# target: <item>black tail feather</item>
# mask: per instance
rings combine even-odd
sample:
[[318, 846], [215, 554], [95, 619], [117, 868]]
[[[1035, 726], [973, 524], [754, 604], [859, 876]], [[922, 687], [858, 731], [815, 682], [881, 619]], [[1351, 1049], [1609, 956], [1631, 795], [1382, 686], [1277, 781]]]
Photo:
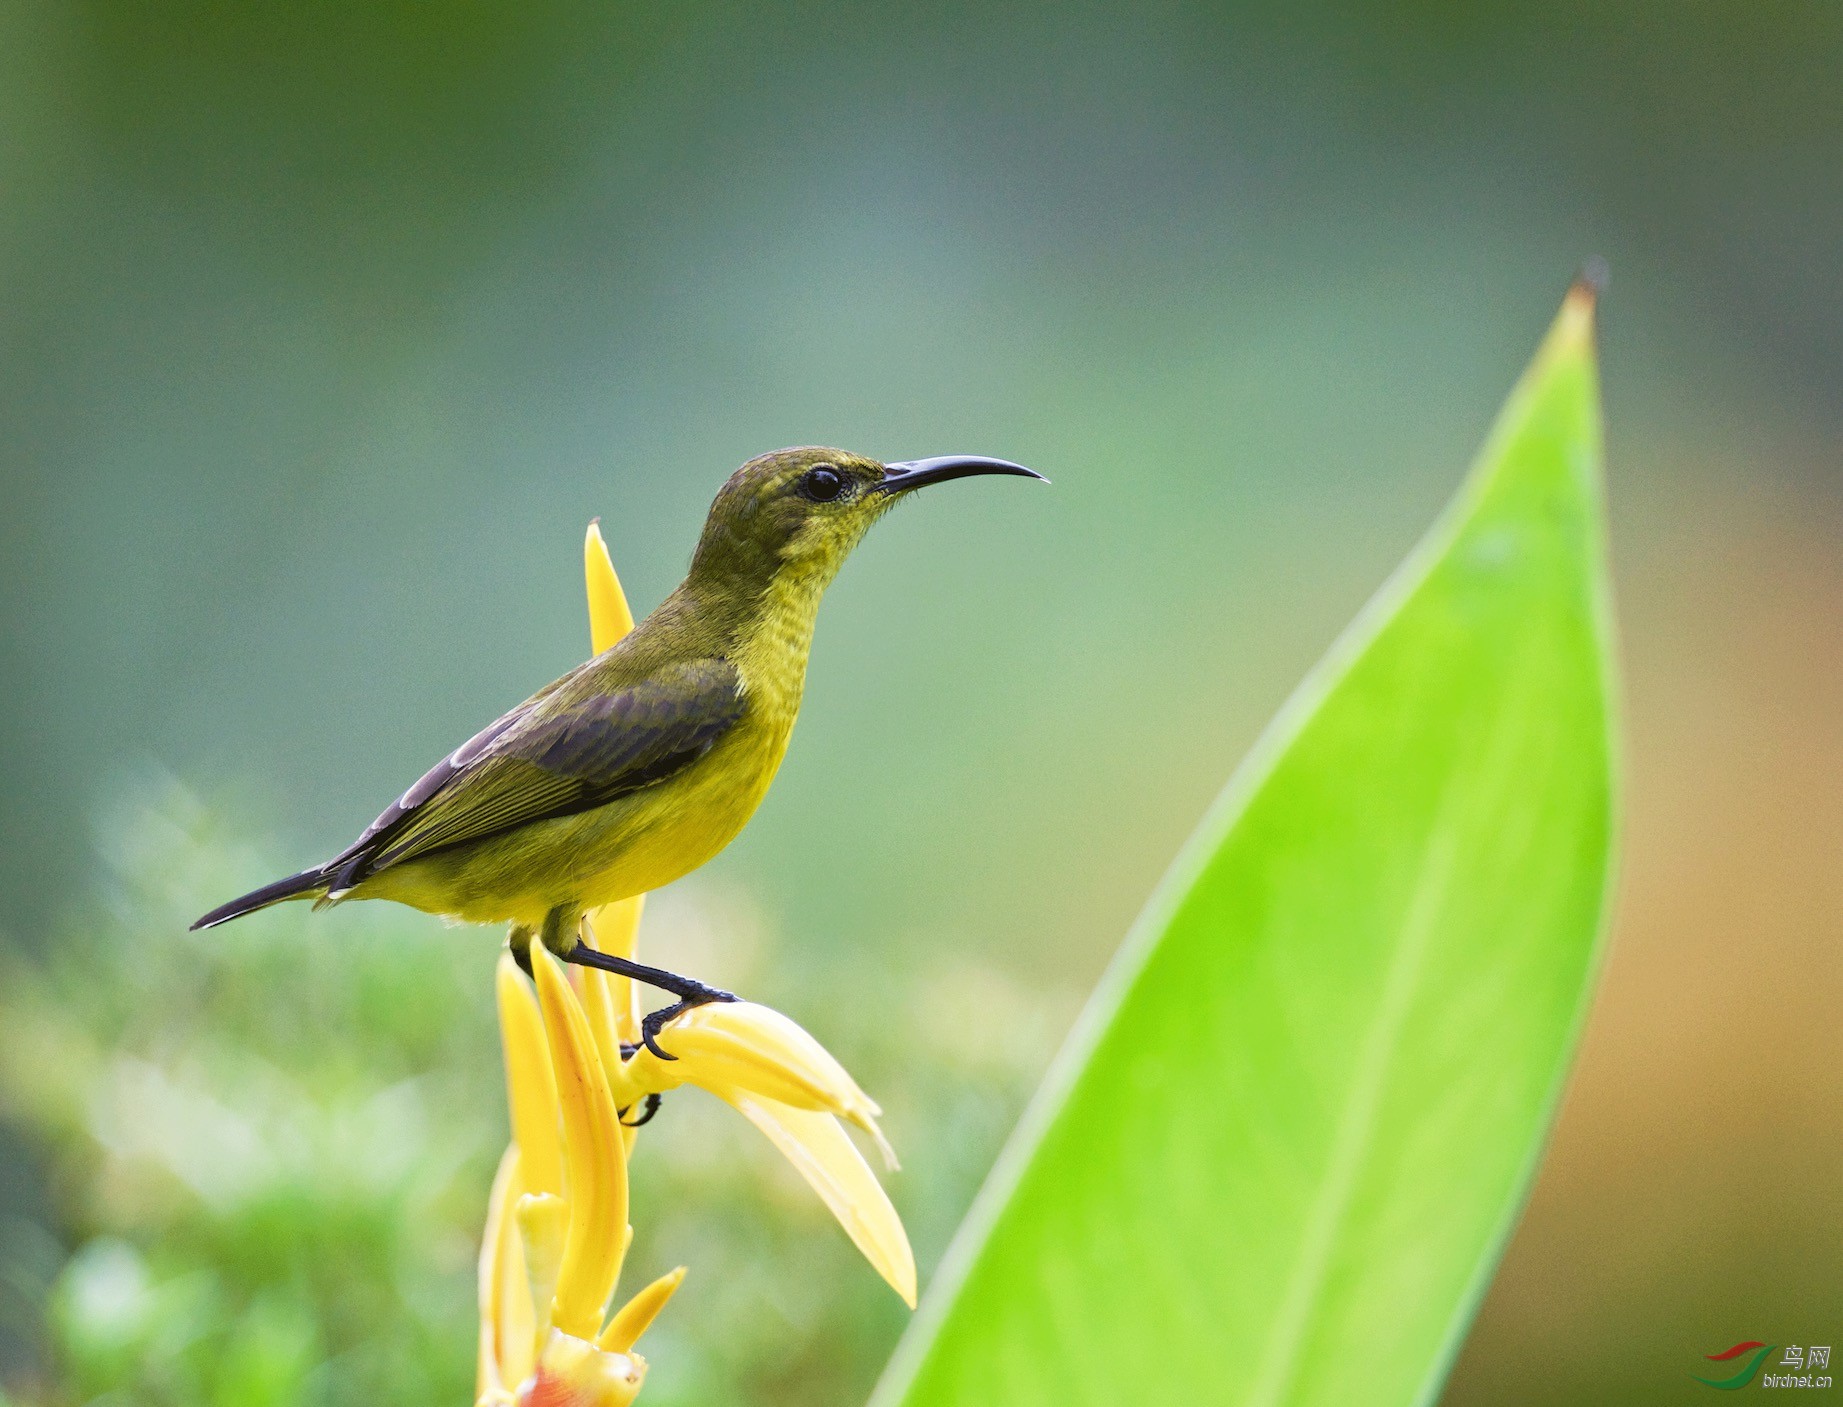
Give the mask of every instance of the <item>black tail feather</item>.
[[210, 928], [282, 901], [323, 891], [327, 883], [325, 869], [316, 867], [261, 887], [208, 912], [190, 926], [192, 931]]

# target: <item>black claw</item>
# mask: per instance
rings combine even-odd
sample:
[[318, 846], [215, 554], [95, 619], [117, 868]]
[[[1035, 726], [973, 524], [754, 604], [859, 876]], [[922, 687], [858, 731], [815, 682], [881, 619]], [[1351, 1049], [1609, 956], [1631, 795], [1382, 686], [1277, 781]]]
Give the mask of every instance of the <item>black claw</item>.
[[646, 1048], [661, 1060], [675, 1061], [679, 1058], [663, 1050], [656, 1040], [657, 1035], [666, 1024], [690, 1008], [690, 1003], [681, 1001], [647, 1014], [642, 1020], [641, 1039]]
[[[653, 1119], [661, 1106], [661, 1096], [657, 1093], [648, 1093], [643, 1102], [643, 1111], [640, 1118], [630, 1121], [622, 1117], [618, 1120], [625, 1126], [633, 1128], [643, 1127]], [[617, 1116], [624, 1116], [632, 1106], [617, 1111]]]
[[676, 1003], [647, 1014], [642, 1022], [641, 1033], [642, 1043], [660, 1059], [670, 1061], [678, 1059], [658, 1046], [656, 1037], [664, 1027], [679, 1016], [699, 1006], [715, 1002], [733, 1002], [739, 999], [732, 993], [687, 980], [688, 990]]
[[[641, 1036], [643, 1045], [658, 1058], [667, 1061], [676, 1061], [677, 1057], [665, 1052], [658, 1044], [656, 1038], [660, 1023], [655, 1023], [650, 1015], [643, 1021]], [[663, 1009], [672, 1015], [677, 1015], [676, 1007]]]

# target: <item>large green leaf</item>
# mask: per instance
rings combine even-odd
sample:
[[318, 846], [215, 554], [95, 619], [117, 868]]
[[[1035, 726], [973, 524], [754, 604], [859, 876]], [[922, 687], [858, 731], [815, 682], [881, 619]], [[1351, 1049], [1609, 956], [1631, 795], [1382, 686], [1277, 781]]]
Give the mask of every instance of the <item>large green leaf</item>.
[[1611, 850], [1610, 641], [1591, 289], [1576, 286], [1453, 506], [1312, 675], [1233, 780], [1134, 930], [969, 1218], [874, 1400], [883, 1405], [1260, 1404], [1388, 1407], [1434, 1399], [1520, 1207], [1556, 1104], [1594, 973]]

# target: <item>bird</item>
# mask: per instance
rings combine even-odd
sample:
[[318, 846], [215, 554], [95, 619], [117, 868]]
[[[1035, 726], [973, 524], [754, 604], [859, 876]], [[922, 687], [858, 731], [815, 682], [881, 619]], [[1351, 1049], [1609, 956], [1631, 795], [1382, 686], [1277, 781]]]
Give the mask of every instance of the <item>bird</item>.
[[190, 927], [204, 930], [288, 900], [312, 900], [316, 909], [355, 899], [385, 899], [468, 924], [507, 924], [510, 951], [528, 971], [533, 940], [562, 960], [616, 972], [657, 988], [676, 1000], [645, 1017], [640, 1035], [648, 1048], [670, 1060], [654, 1039], [665, 1025], [690, 1007], [735, 996], [698, 980], [600, 951], [581, 939], [585, 911], [667, 885], [703, 865], [725, 848], [757, 810], [782, 761], [802, 700], [808, 656], [821, 597], [868, 529], [905, 496], [925, 486], [985, 474], [1045, 478], [1012, 461], [963, 454], [886, 463], [838, 449], [805, 445], [764, 454], [743, 464], [717, 492], [683, 581], [648, 617], [611, 647], [546, 686], [463, 742], [386, 807], [353, 843], [330, 860], [242, 895], [206, 913]]

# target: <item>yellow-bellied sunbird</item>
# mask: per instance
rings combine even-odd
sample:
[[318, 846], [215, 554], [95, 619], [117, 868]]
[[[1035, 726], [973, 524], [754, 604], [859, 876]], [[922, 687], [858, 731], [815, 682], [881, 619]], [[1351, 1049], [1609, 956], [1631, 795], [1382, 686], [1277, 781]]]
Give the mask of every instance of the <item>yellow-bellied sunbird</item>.
[[326, 863], [258, 889], [205, 914], [192, 928], [210, 927], [287, 899], [314, 898], [318, 907], [350, 899], [388, 899], [471, 923], [509, 923], [511, 948], [525, 963], [534, 934], [559, 958], [620, 973], [670, 993], [678, 1001], [648, 1016], [642, 1033], [649, 1047], [662, 1024], [689, 1007], [731, 995], [695, 980], [598, 951], [580, 939], [584, 911], [666, 885], [709, 861], [736, 836], [760, 803], [783, 756], [801, 701], [810, 642], [821, 596], [865, 531], [907, 491], [974, 474], [1043, 476], [1005, 460], [960, 455], [886, 464], [835, 449], [803, 446], [763, 455], [742, 466], [716, 495], [684, 582], [621, 641], [533, 695], [454, 750], [384, 810], [355, 843]]

